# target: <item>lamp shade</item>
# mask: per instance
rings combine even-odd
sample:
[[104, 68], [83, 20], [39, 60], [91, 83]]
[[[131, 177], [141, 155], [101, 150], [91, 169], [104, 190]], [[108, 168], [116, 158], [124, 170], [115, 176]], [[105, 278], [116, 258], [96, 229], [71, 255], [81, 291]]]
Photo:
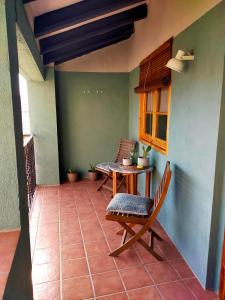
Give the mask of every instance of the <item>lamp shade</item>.
[[171, 58], [166, 65], [166, 67], [170, 68], [171, 69], [180, 73], [182, 73], [184, 66], [183, 62], [180, 60], [176, 58]]
[[182, 59], [185, 54], [186, 53], [182, 50], [178, 50], [178, 51], [176, 55], [176, 59], [181, 60], [182, 60]]

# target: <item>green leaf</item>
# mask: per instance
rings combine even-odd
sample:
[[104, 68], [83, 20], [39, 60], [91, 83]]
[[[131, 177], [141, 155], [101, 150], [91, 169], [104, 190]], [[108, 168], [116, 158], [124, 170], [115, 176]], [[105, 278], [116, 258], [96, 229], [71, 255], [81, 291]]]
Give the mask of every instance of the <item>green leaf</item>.
[[69, 168], [71, 169], [68, 169], [67, 173], [76, 173], [76, 170], [73, 168]]
[[90, 168], [90, 170], [93, 172], [97, 171], [95, 169], [95, 165], [93, 165], [90, 163], [89, 162]]
[[150, 144], [146, 149], [145, 151], [148, 152], [150, 152], [151, 148]]

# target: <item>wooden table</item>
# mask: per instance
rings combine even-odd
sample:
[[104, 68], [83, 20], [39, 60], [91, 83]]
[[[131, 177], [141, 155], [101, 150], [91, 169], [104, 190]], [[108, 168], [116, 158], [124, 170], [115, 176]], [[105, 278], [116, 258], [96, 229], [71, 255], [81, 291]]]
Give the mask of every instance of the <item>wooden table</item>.
[[136, 195], [137, 193], [137, 180], [138, 174], [145, 173], [146, 175], [146, 192], [145, 190], [146, 197], [150, 197], [150, 186], [151, 174], [153, 170], [153, 167], [145, 167], [140, 169], [135, 166], [124, 166], [120, 163], [116, 163], [109, 167], [113, 173], [113, 197], [117, 192], [117, 173], [119, 173], [127, 177], [126, 178], [127, 193]]

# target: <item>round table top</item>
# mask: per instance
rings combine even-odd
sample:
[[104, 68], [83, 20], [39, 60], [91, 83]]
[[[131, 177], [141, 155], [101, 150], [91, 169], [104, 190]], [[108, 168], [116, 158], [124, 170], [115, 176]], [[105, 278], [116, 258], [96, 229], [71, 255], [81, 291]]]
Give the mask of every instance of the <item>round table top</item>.
[[109, 166], [111, 171], [120, 173], [125, 174], [137, 174], [149, 172], [152, 172], [153, 168], [152, 166], [145, 167], [141, 168], [137, 168], [137, 166], [135, 165], [129, 166], [125, 166], [121, 163], [115, 163]]

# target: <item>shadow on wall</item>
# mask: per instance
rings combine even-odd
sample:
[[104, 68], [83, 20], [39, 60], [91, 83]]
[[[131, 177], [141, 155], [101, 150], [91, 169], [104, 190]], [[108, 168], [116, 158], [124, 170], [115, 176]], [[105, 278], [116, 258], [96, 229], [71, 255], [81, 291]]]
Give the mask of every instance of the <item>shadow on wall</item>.
[[[168, 201], [172, 202], [174, 203], [169, 203], [170, 207], [172, 204], [173, 208], [173, 214], [175, 215], [179, 215], [181, 211], [185, 213], [188, 219], [188, 214], [191, 215], [191, 210], [195, 208], [193, 207], [192, 206], [191, 201], [187, 201], [193, 193], [196, 193], [196, 189], [194, 187], [194, 182], [192, 178], [186, 171], [176, 164], [172, 164], [172, 183], [169, 190]], [[183, 239], [183, 235], [181, 230], [180, 229], [180, 224], [177, 218], [173, 218], [174, 221], [172, 225], [173, 227], [174, 234], [181, 240]], [[170, 214], [171, 210], [165, 210], [165, 214]], [[170, 218], [170, 216], [167, 217]], [[189, 230], [188, 227], [187, 230]]]
[[[173, 230], [173, 236], [171, 236], [172, 241], [174, 235], [182, 241], [184, 237], [181, 230], [179, 220], [175, 217], [181, 213], [188, 219], [192, 213], [191, 210], [195, 208], [192, 206], [192, 202], [189, 195], [196, 193], [193, 180], [190, 175], [186, 172], [178, 165], [171, 162], [172, 178], [168, 193], [167, 198], [163, 207], [160, 213], [159, 218], [161, 220], [163, 219], [164, 224], [163, 225], [165, 228], [169, 223]], [[152, 165], [156, 166], [153, 173], [152, 182], [153, 182], [152, 189], [152, 194], [153, 196], [159, 184], [163, 174], [162, 173], [161, 166], [157, 166], [157, 157], [152, 158]], [[185, 229], [189, 232], [190, 227]], [[188, 198], [191, 201], [187, 201]], [[174, 221], [171, 223], [171, 219]], [[166, 162], [166, 156], [165, 159]]]
[[[182, 199], [182, 198], [184, 195], [185, 194], [189, 195], [195, 192], [195, 189], [193, 188], [194, 182], [191, 176], [188, 175], [182, 168], [175, 164], [173, 164], [173, 178], [174, 182], [173, 187], [173, 199], [176, 207], [177, 205], [178, 207], [179, 203], [177, 199]], [[186, 204], [184, 203], [183, 203], [184, 205]]]

